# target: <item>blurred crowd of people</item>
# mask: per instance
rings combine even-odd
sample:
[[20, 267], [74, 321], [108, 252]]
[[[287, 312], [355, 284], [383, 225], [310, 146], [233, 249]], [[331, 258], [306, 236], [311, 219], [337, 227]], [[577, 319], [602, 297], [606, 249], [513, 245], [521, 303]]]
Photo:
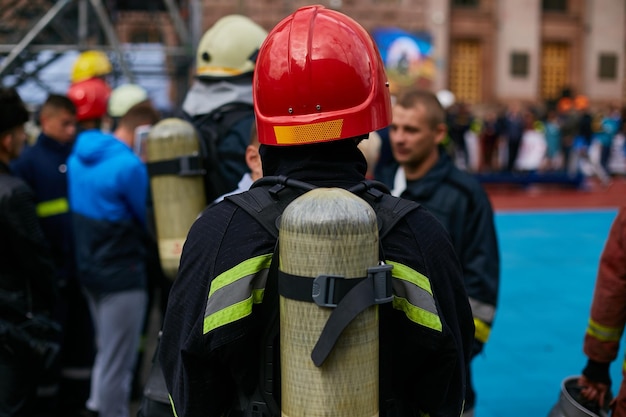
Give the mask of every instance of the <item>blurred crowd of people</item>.
[[595, 176], [604, 184], [609, 184], [611, 175], [619, 173], [611, 165], [611, 160], [622, 160], [626, 147], [617, 145], [624, 144], [626, 108], [613, 104], [592, 107], [584, 95], [572, 96], [567, 95], [552, 103], [527, 103], [515, 102], [505, 106], [487, 105], [474, 106], [461, 102], [456, 102], [447, 108], [448, 139], [445, 146], [459, 167], [470, 172], [484, 174], [507, 173], [557, 173], [570, 176], [580, 175]]
[[[11, 380], [19, 390], [0, 392], [0, 415], [127, 417], [129, 398], [141, 390], [142, 337], [147, 333], [149, 312], [160, 289], [163, 315], [171, 283], [160, 267], [148, 171], [139, 132], [157, 124], [162, 118], [141, 86], [126, 83], [112, 90], [105, 79], [113, 68], [104, 53], [88, 50], [79, 57], [72, 72], [72, 85], [66, 94], [51, 94], [37, 113], [38, 133], [22, 153], [23, 123], [27, 117], [22, 102], [13, 90], [0, 91], [11, 108], [19, 105], [18, 116], [0, 119], [0, 135], [7, 143], [2, 161], [2, 174], [20, 179], [29, 189], [27, 211], [39, 220], [32, 247], [42, 252], [42, 268], [55, 265], [54, 282], [59, 294], [55, 307], [44, 312], [62, 328], [52, 341], [58, 345], [59, 353], [52, 364], [33, 373], [28, 358], [14, 362], [12, 350], [0, 353], [0, 370], [10, 370]], [[368, 165], [364, 177], [387, 184], [393, 195], [417, 202], [434, 214], [449, 233], [467, 289], [475, 331], [468, 358], [478, 356], [488, 339], [497, 308], [500, 265], [493, 210], [486, 194], [473, 174], [485, 176], [536, 174], [595, 177], [607, 186], [616, 172], [610, 162], [626, 153], [626, 109], [615, 105], [591, 106], [586, 96], [566, 94], [551, 104], [470, 105], [459, 101], [444, 107], [433, 92], [408, 90], [394, 104], [391, 126], [371, 132], [369, 140], [358, 139]], [[221, 200], [224, 194], [244, 191], [263, 175], [253, 111], [252, 75], [258, 50], [267, 33], [239, 17], [228, 19], [238, 34], [249, 32], [255, 42], [247, 46], [252, 50], [232, 47], [217, 51], [202, 50], [220, 42], [200, 42], [197, 74], [180, 112], [202, 133], [208, 135], [208, 118], [230, 112], [235, 101], [240, 107], [216, 151], [221, 165], [213, 167], [224, 186], [207, 191], [208, 201]], [[470, 375], [463, 372], [465, 416], [473, 416], [476, 397]], [[213, 73], [219, 54], [229, 64], [239, 52], [242, 64], [220, 75]], [[0, 269], [0, 278], [19, 276], [18, 259], [8, 257]], [[217, 24], [206, 36], [226, 36], [219, 33]], [[0, 222], [11, 216], [0, 211]], [[22, 371], [34, 376], [25, 382]], [[173, 356], [179, 347], [170, 345]]]
[[[14, 307], [19, 314], [12, 320], [4, 312], [0, 318], [0, 367], [3, 371], [2, 389], [0, 395], [0, 416], [18, 416], [119, 416], [128, 415], [132, 390], [137, 397], [141, 393], [142, 336], [148, 328], [148, 316], [157, 288], [167, 282], [159, 264], [153, 225], [150, 220], [149, 187], [144, 155], [137, 153], [137, 128], [155, 125], [162, 118], [142, 86], [124, 83], [112, 90], [107, 79], [113, 68], [108, 58], [102, 51], [88, 50], [79, 55], [70, 73], [71, 85], [65, 94], [51, 93], [33, 115], [28, 115], [15, 89], [3, 88], [0, 95], [8, 109], [4, 110], [0, 137], [13, 139], [4, 146], [5, 156], [0, 162], [1, 179], [23, 187], [26, 198], [23, 216], [32, 214], [33, 218], [17, 219], [10, 211], [14, 194], [0, 192], [2, 237], [7, 245], [34, 259], [37, 252], [53, 269], [48, 277], [55, 291], [47, 291], [49, 307], [44, 310], [31, 303]], [[22, 288], [30, 275], [28, 261], [23, 262], [10, 251], [3, 251], [0, 273], [1, 292], [7, 297], [18, 300], [41, 291], [39, 283]], [[56, 331], [43, 335], [33, 331], [23, 334], [33, 347], [16, 352], [15, 328], [37, 329], [32, 315], [44, 317]], [[49, 352], [46, 363], [35, 361], [39, 344]], [[32, 126], [26, 135], [25, 121]]]

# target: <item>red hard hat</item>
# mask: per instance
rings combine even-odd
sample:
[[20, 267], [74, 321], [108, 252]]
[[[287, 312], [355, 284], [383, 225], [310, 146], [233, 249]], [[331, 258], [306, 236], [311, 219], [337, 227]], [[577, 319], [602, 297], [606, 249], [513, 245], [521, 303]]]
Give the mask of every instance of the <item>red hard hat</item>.
[[100, 78], [93, 78], [75, 83], [71, 85], [67, 93], [68, 98], [74, 103], [77, 111], [77, 121], [82, 121], [92, 119], [101, 119], [107, 112], [107, 103], [111, 92], [110, 88], [106, 82]]
[[371, 36], [355, 21], [342, 13], [316, 5], [301, 8], [277, 24], [269, 34], [259, 51], [254, 78], [253, 93], [259, 142], [268, 145], [299, 145], [336, 140], [363, 135], [389, 125], [391, 121], [391, 103], [388, 85], [381, 57]]

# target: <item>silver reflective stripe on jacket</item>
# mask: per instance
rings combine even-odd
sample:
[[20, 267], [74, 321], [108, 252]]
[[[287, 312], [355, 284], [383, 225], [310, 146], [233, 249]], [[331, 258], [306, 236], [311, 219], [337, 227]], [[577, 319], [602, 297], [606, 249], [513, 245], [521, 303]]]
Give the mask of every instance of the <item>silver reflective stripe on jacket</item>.
[[205, 334], [217, 328], [241, 319], [251, 314], [253, 305], [262, 302], [266, 282], [272, 257], [272, 253], [249, 259], [215, 277], [211, 283], [204, 316], [203, 333]]
[[[267, 280], [272, 254], [258, 256], [245, 261], [217, 276], [211, 283], [208, 299], [205, 311], [203, 331], [205, 334], [217, 328], [243, 318], [251, 314], [253, 305], [262, 302], [265, 284]], [[442, 332], [442, 324], [438, 314], [429, 279], [422, 274], [402, 264], [395, 262], [387, 262], [395, 267], [392, 271], [394, 296], [393, 301], [393, 308], [404, 312], [408, 319], [417, 324]]]
[[486, 343], [490, 335], [491, 327], [495, 314], [495, 307], [492, 305], [469, 297], [469, 302], [473, 315], [475, 327], [475, 339], [483, 343]]
[[393, 307], [404, 312], [408, 319], [418, 324], [440, 332], [442, 331], [442, 324], [438, 314], [435, 301], [432, 292], [430, 281], [427, 277], [405, 265], [391, 261], [386, 262], [393, 266], [392, 272], [394, 296], [393, 303]]

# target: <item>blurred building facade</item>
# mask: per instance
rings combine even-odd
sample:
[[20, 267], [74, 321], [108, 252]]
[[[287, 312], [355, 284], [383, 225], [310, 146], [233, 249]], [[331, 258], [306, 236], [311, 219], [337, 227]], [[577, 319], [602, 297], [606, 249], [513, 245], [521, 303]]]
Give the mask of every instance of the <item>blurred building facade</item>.
[[[626, 103], [626, 29], [626, 1], [621, 0], [327, 0], [327, 6], [337, 9], [356, 19], [370, 31], [383, 26], [396, 26], [408, 31], [429, 33], [433, 40], [436, 74], [432, 84], [433, 89], [450, 89], [458, 99], [474, 104], [519, 100], [532, 102], [555, 100], [567, 89], [572, 95], [585, 94], [592, 103]], [[303, 1], [243, 0], [231, 3], [218, 0], [204, 0], [203, 27], [209, 27], [219, 16], [230, 13], [245, 13], [268, 29], [297, 7], [308, 3]]]
[[[448, 89], [460, 100], [473, 104], [488, 103], [505, 103], [518, 100], [529, 102], [555, 101], [565, 92], [586, 95], [592, 105], [608, 103], [626, 104], [626, 0], [321, 0], [321, 4], [341, 11], [354, 18], [370, 31], [383, 27], [397, 27], [409, 32], [427, 33], [432, 41], [432, 56], [435, 70], [430, 87], [435, 90]], [[169, 54], [164, 70], [172, 80], [170, 92], [174, 102], [180, 102], [191, 77], [195, 45], [203, 32], [222, 16], [233, 13], [245, 14], [269, 30], [284, 17], [299, 7], [312, 2], [299, 0], [166, 0], [158, 1], [122, 0], [108, 0], [103, 3], [120, 44], [161, 43]], [[21, 17], [21, 22], [38, 19], [37, 4], [51, 6], [55, 0], [0, 0], [0, 57], [7, 52], [7, 44], [19, 42], [9, 23]], [[178, 26], [171, 13], [174, 4], [181, 18]], [[99, 5], [100, 0], [77, 0]], [[87, 38], [87, 43], [98, 43], [98, 39]]]

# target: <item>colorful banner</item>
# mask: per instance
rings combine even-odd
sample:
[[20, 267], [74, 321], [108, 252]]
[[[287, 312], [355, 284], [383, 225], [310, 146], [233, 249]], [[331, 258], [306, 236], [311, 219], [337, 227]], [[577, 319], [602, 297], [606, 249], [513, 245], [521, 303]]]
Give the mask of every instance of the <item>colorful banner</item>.
[[431, 37], [425, 33], [411, 33], [398, 28], [380, 28], [373, 31], [372, 35], [380, 51], [390, 83], [391, 92], [395, 93], [401, 88], [413, 85], [429, 89], [435, 76], [435, 64], [432, 55], [433, 47]]

